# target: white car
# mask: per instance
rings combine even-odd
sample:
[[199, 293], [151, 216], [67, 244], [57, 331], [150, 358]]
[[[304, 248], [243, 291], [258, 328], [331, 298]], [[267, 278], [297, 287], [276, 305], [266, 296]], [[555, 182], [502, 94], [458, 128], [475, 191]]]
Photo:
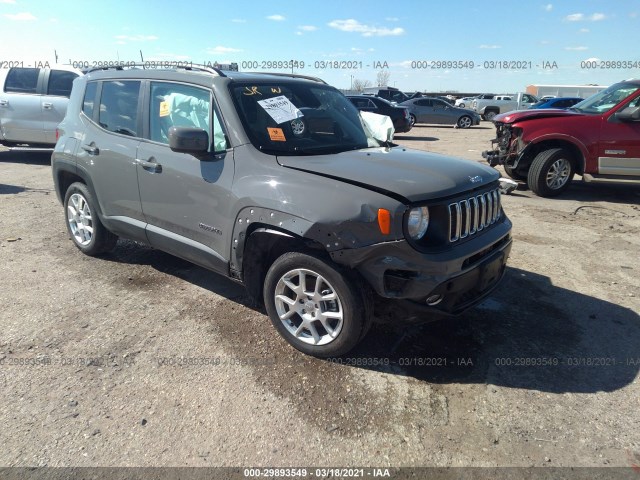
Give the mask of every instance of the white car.
[[471, 104], [471, 100], [472, 101], [474, 97], [466, 97], [458, 99], [454, 102], [456, 107], [465, 108], [470, 108]]

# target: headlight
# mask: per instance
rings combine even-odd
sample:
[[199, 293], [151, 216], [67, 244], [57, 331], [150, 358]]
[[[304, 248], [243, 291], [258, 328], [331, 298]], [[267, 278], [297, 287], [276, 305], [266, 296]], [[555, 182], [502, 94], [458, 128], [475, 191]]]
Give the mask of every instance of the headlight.
[[408, 216], [407, 229], [408, 233], [413, 240], [419, 240], [425, 236], [429, 223], [429, 212], [427, 207], [418, 207], [411, 209]]

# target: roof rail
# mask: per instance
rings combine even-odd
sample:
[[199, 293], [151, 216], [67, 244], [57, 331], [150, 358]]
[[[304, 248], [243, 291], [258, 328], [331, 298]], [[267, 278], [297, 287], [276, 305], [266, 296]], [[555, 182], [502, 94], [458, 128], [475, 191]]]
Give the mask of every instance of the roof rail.
[[123, 70], [126, 68], [138, 68], [154, 70], [185, 69], [183, 70], [205, 72], [217, 75], [221, 77], [227, 77], [221, 69], [213, 67], [189, 63], [172, 65], [176, 62], [151, 61], [147, 61], [142, 63], [132, 63], [126, 62], [120, 65], [104, 66], [91, 68], [86, 71], [87, 74], [91, 72], [109, 70], [113, 69], [118, 70]]
[[313, 81], [320, 83], [327, 84], [325, 81], [317, 77], [305, 75], [289, 73], [273, 72], [245, 72], [248, 73], [263, 75], [269, 75], [285, 77], [298, 78], [305, 79]]

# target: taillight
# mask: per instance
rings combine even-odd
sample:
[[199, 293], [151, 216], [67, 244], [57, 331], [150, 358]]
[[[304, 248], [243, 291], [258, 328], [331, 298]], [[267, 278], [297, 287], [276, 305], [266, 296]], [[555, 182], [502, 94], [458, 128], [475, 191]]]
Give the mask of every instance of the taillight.
[[411, 118], [410, 117], [409, 110], [405, 108], [404, 111], [404, 117], [407, 119]]
[[56, 128], [56, 133], [55, 137], [56, 141], [57, 142], [60, 136], [60, 132], [58, 128]]

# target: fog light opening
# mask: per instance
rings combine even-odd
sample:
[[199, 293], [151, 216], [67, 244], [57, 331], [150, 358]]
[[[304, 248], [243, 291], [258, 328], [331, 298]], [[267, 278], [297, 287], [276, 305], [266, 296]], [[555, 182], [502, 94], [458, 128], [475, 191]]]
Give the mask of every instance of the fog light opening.
[[440, 294], [435, 294], [437, 295], [432, 295], [427, 298], [426, 301], [427, 305], [432, 306], [439, 305], [437, 304], [441, 303], [444, 298], [444, 295]]

